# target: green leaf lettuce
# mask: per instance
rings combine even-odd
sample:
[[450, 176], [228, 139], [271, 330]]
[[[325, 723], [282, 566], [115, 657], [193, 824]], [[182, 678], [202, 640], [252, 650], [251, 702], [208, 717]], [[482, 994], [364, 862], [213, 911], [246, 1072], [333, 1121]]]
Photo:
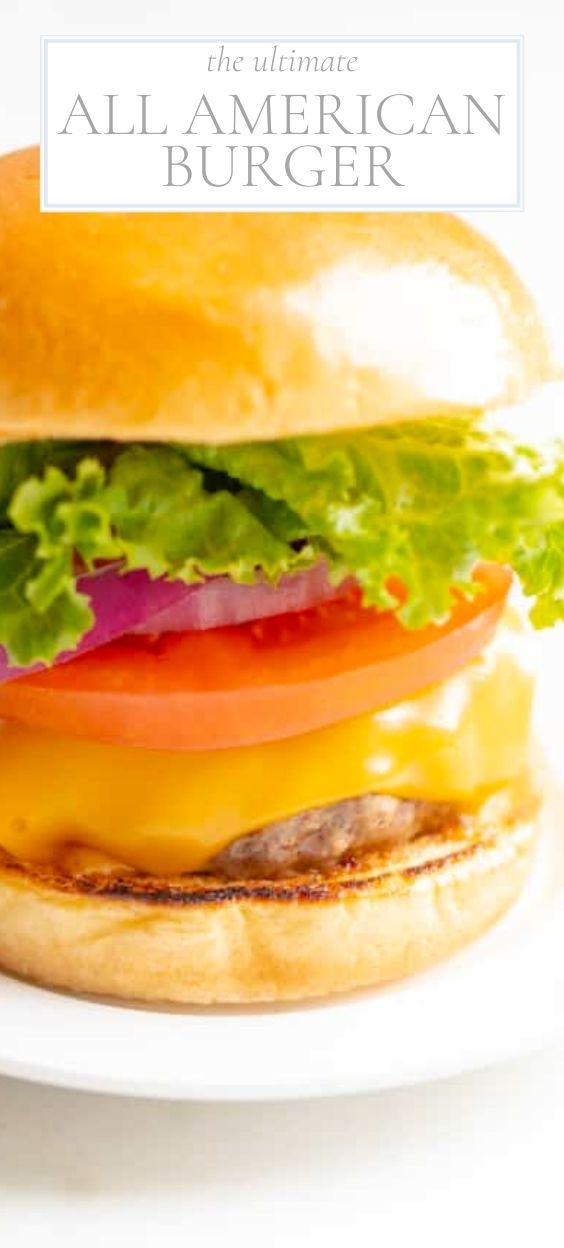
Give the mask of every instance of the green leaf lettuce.
[[[259, 570], [274, 584], [284, 574], [305, 567], [324, 556], [335, 582], [351, 573], [360, 581], [365, 603], [393, 609], [409, 629], [445, 619], [451, 606], [453, 587], [472, 594], [471, 570], [480, 559], [512, 564], [531, 600], [531, 620], [540, 627], [564, 618], [564, 448], [556, 446], [547, 457], [503, 435], [490, 435], [472, 421], [439, 419], [410, 425], [399, 424], [358, 433], [219, 447], [42, 442], [0, 447], [0, 641], [14, 664], [50, 663], [60, 652], [73, 648], [93, 622], [87, 596], [76, 588], [78, 575], [102, 562], [115, 561], [124, 571], [145, 568], [152, 577], [168, 576], [190, 582], [208, 575], [227, 574], [239, 583], [252, 583]], [[407, 588], [407, 598], [399, 602], [390, 588], [396, 578]]]

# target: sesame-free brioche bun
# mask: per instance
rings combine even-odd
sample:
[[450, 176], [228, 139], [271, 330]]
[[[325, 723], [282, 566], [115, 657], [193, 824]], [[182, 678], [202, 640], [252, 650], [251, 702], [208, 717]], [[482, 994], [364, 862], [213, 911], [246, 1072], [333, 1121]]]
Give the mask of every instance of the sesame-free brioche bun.
[[447, 411], [484, 409], [518, 400], [551, 371], [535, 307], [509, 265], [490, 243], [458, 218], [441, 213], [39, 213], [39, 154], [35, 148], [0, 157], [0, 438], [61, 437], [225, 442], [340, 430]]
[[534, 846], [536, 805], [526, 788], [507, 788], [486, 800], [466, 825], [419, 837], [409, 844], [367, 855], [357, 865], [275, 881], [228, 881], [204, 875], [158, 878], [117, 869], [74, 874], [60, 869], [24, 865], [5, 855], [0, 860], [0, 967], [39, 983], [88, 994], [167, 1003], [248, 1003], [310, 998], [377, 984], [407, 975], [460, 948], [495, 922], [517, 897], [527, 876]]

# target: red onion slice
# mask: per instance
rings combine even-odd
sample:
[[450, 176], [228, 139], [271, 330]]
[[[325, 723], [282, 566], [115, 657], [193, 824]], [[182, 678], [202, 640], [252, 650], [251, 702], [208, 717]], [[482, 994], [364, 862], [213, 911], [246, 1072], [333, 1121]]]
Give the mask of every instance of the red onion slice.
[[[251, 586], [237, 585], [226, 576], [216, 577], [190, 586], [180, 581], [152, 580], [144, 570], [121, 574], [112, 566], [78, 578], [78, 588], [89, 596], [96, 623], [73, 650], [58, 655], [53, 665], [64, 663], [128, 634], [150, 634], [208, 629], [238, 624], [258, 619], [300, 611], [341, 596], [353, 582], [349, 579], [336, 588], [330, 581], [326, 564], [320, 562], [311, 569], [282, 577], [275, 587], [261, 577]], [[10, 666], [5, 652], [0, 646], [0, 684], [42, 669], [44, 665], [39, 663], [26, 668]]]
[[253, 585], [238, 585], [225, 576], [218, 577], [187, 587], [185, 595], [172, 605], [147, 618], [132, 631], [140, 635], [199, 630], [235, 625], [258, 619], [302, 611], [343, 595], [352, 583], [350, 579], [337, 587], [331, 584], [326, 564], [321, 562], [310, 569], [282, 577], [276, 586], [270, 585], [262, 575]]
[[[179, 581], [153, 580], [143, 570], [122, 574], [112, 567], [107, 567], [92, 574], [82, 576], [77, 580], [78, 588], [89, 597], [96, 622], [73, 651], [67, 651], [57, 656], [54, 665], [66, 662], [131, 632], [150, 616], [170, 609], [184, 597], [189, 587]], [[36, 664], [26, 668], [10, 666], [5, 650], [0, 647], [0, 684], [23, 675], [28, 675], [43, 668], [44, 664]]]

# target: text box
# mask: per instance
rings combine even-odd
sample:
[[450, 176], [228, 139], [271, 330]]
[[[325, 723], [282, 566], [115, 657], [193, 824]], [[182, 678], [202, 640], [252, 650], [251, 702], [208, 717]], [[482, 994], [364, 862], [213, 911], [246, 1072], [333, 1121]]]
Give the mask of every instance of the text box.
[[230, 39], [98, 38], [44, 38], [42, 50], [42, 161], [41, 206], [44, 211], [95, 210], [308, 210], [522, 209], [522, 41], [518, 38]]

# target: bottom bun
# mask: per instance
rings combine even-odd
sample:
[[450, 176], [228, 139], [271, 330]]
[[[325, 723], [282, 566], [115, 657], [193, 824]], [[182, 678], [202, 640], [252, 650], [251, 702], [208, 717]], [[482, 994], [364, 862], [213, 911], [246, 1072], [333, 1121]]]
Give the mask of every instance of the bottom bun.
[[311, 873], [275, 881], [228, 881], [204, 875], [158, 878], [115, 868], [74, 874], [17, 862], [6, 855], [0, 859], [0, 964], [5, 970], [39, 983], [83, 993], [159, 1003], [252, 1003], [316, 997], [377, 984], [408, 975], [465, 945], [499, 918], [519, 894], [527, 875], [535, 839], [535, 802], [521, 786], [492, 795], [461, 827], [422, 836], [406, 845], [365, 855], [361, 861], [325, 873]]

